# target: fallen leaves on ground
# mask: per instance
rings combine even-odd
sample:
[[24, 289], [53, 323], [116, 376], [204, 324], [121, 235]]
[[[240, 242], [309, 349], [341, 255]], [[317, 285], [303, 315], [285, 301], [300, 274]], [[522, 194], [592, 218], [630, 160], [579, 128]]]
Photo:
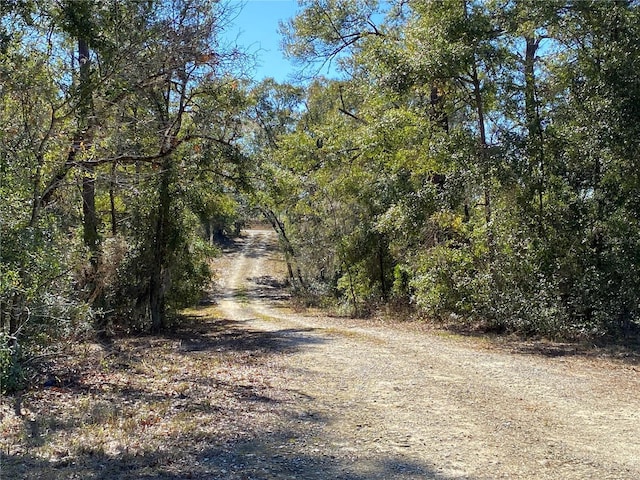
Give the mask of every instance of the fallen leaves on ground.
[[232, 445], [243, 439], [270, 433], [269, 428], [277, 417], [285, 415], [293, 393], [286, 390], [284, 374], [271, 364], [270, 356], [275, 354], [228, 321], [217, 317], [214, 306], [196, 311], [176, 333], [165, 336], [115, 339], [110, 345], [90, 344], [79, 345], [49, 367], [56, 379], [55, 385], [35, 388], [18, 396], [3, 398], [1, 424], [2, 478], [136, 478], [151, 474], [156, 478], [172, 478], [182, 472], [198, 476], [223, 474], [220, 463], [210, 461], [213, 456], [230, 450]]

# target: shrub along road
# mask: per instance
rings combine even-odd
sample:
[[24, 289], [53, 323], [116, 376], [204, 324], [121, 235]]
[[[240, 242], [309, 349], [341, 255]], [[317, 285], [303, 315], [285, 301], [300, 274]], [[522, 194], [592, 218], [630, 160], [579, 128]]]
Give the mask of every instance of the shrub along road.
[[82, 344], [50, 366], [57, 383], [2, 399], [0, 478], [51, 479], [344, 479], [640, 479], [640, 376], [633, 362], [549, 344], [545, 355], [523, 343], [504, 343], [431, 331], [414, 323], [353, 320], [291, 311], [282, 284], [283, 268], [273, 235], [267, 230], [249, 230], [217, 263], [219, 289], [213, 303], [186, 313], [190, 318], [171, 335], [116, 339], [109, 345]]

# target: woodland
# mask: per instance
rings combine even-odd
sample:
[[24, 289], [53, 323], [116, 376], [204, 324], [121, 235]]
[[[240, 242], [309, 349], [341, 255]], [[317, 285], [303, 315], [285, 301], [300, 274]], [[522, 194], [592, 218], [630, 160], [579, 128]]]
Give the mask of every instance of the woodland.
[[[250, 79], [252, 58], [222, 37], [240, 3], [211, 0], [0, 0], [0, 374], [3, 393], [22, 387], [30, 364], [79, 339], [163, 331], [180, 322], [180, 309], [196, 304], [211, 281], [209, 261], [218, 251], [217, 244], [254, 219], [266, 220], [276, 231], [287, 262], [290, 286], [303, 303], [330, 307], [344, 315], [360, 317], [384, 310], [422, 319], [550, 338], [622, 338], [637, 335], [640, 316], [640, 4], [637, 0], [588, 1], [584, 0], [300, 0], [300, 14], [281, 24], [283, 48], [299, 65], [299, 80], [285, 84]], [[327, 64], [337, 73], [331, 78], [316, 75]]]

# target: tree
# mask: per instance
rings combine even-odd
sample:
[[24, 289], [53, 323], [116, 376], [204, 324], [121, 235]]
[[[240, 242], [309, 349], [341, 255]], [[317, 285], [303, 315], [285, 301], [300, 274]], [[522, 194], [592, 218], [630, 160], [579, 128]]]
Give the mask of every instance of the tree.
[[[349, 285], [368, 285], [377, 278], [383, 292], [389, 281], [361, 262], [377, 256], [360, 241], [379, 235], [388, 267], [396, 272], [397, 290], [431, 314], [481, 318], [495, 328], [547, 333], [586, 330], [615, 332], [622, 324], [627, 331], [635, 324], [635, 284], [614, 273], [636, 269], [637, 247], [634, 242], [637, 216], [629, 207], [636, 185], [632, 159], [637, 135], [637, 77], [630, 69], [635, 65], [638, 9], [634, 2], [614, 2], [606, 6], [589, 2], [469, 1], [393, 1], [383, 13], [376, 2], [305, 2], [301, 14], [284, 27], [288, 52], [308, 64], [337, 60], [347, 78], [311, 88], [306, 113], [300, 117], [298, 130], [279, 142], [294, 149], [279, 156], [279, 163], [304, 176], [295, 194], [307, 210], [292, 223], [306, 241], [336, 232], [335, 245], [352, 245], [362, 256], [343, 256], [342, 269], [361, 272], [361, 279]], [[331, 229], [330, 218], [340, 218]], [[331, 198], [331, 209], [322, 206]]]
[[216, 41], [229, 5], [201, 0], [126, 2], [66, 1], [55, 4], [3, 3], [1, 13], [11, 16], [14, 23], [2, 20], [4, 35], [1, 68], [0, 136], [2, 191], [0, 260], [1, 264], [0, 313], [3, 334], [13, 342], [13, 355], [19, 336], [29, 343], [44, 331], [63, 333], [81, 318], [96, 318], [95, 329], [104, 330], [110, 321], [127, 318], [128, 327], [156, 330], [167, 326], [167, 312], [193, 300], [209, 279], [206, 268], [207, 242], [199, 236], [197, 211], [212, 217], [222, 201], [210, 200], [206, 209], [193, 191], [205, 188], [208, 182], [218, 182], [208, 197], [227, 197], [230, 182], [241, 183], [246, 160], [238, 146], [245, 95], [228, 71], [231, 66], [244, 58], [239, 52], [221, 50]]
[[557, 261], [561, 275], [560, 291], [567, 314], [589, 329], [613, 332], [620, 328], [627, 331], [637, 322], [635, 284], [631, 278], [621, 273], [633, 271], [636, 267], [638, 249], [636, 243], [637, 213], [632, 206], [637, 187], [634, 160], [637, 156], [638, 76], [630, 69], [638, 63], [637, 31], [638, 7], [631, 2], [612, 2], [606, 5], [576, 2], [567, 5], [560, 18], [562, 29], [558, 29], [557, 38], [563, 48], [554, 66], [556, 90], [563, 93], [554, 100], [553, 126], [548, 128], [553, 162], [547, 168], [554, 182], [553, 243], [551, 254]]

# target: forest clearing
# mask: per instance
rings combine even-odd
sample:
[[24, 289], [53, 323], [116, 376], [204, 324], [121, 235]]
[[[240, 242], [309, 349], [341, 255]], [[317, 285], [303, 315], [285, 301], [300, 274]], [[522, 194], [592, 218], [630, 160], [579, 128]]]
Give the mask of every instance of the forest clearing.
[[579, 352], [549, 343], [547, 351], [522, 341], [505, 344], [496, 339], [465, 337], [402, 323], [334, 318], [290, 310], [282, 283], [287, 275], [272, 231], [250, 230], [218, 261], [217, 269], [223, 282], [212, 303], [188, 311], [189, 321], [169, 335], [118, 338], [106, 345], [88, 344], [75, 346], [74, 354], [52, 363], [55, 386], [42, 386], [2, 401], [2, 479], [346, 479], [634, 479], [640, 477], [640, 376], [637, 359], [602, 351]]

